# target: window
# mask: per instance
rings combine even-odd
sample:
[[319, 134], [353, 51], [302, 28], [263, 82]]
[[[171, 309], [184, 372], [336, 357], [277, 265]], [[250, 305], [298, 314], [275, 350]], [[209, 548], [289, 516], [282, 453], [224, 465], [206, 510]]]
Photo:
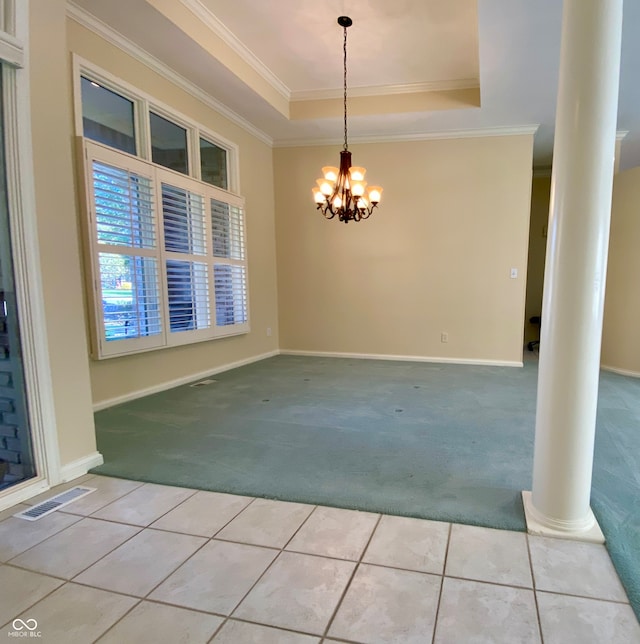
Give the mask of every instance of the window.
[[149, 114], [150, 122], [152, 158], [153, 162], [181, 173], [188, 174], [187, 135], [186, 129], [152, 112]]
[[136, 146], [134, 120], [134, 102], [116, 93], [85, 77], [81, 77], [82, 109], [83, 133], [85, 137], [132, 154], [136, 154]]
[[88, 227], [95, 312], [94, 356], [102, 358], [214, 338], [248, 331], [248, 307], [243, 199], [206, 184], [85, 140], [86, 180], [89, 203]]
[[159, 165], [226, 191], [239, 194], [237, 146], [135, 88], [74, 55], [76, 135], [86, 138]]
[[78, 92], [76, 132], [83, 137], [83, 166], [87, 201], [86, 221], [88, 284], [93, 302], [93, 331], [92, 352], [95, 358], [105, 358], [249, 332], [247, 273], [243, 199], [227, 190], [238, 186], [237, 175], [230, 171], [237, 167], [236, 148], [183, 117], [136, 91], [100, 72], [77, 64]]
[[199, 140], [200, 145], [201, 175], [202, 181], [206, 182], [223, 189], [227, 190], [227, 156], [226, 151], [215, 144], [201, 138]]
[[214, 267], [214, 273], [216, 296], [216, 322], [219, 326], [223, 326], [246, 323], [247, 319], [246, 300], [246, 280], [244, 262], [245, 256], [244, 241], [244, 222], [241, 208], [213, 199], [211, 203], [213, 244], [213, 253], [216, 259]]

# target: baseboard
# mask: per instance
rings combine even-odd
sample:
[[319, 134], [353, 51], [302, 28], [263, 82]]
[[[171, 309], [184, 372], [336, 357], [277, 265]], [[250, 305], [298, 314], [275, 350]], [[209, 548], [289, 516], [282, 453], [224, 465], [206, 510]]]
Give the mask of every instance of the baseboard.
[[85, 474], [92, 468], [103, 464], [104, 460], [102, 455], [98, 451], [80, 458], [62, 466], [60, 470], [60, 483], [67, 482]]
[[124, 395], [101, 401], [93, 404], [93, 411], [96, 412], [117, 405], [193, 382], [205, 378], [275, 356], [281, 353], [277, 350], [269, 352], [217, 367], [165, 382], [155, 386], [130, 392]]
[[295, 355], [317, 357], [327, 357], [382, 360], [439, 363], [467, 365], [494, 366], [523, 367], [523, 361], [505, 361], [473, 359], [438, 357], [377, 354], [344, 353], [336, 352], [322, 352], [291, 350], [283, 349], [279, 351], [281, 355]]
[[636, 378], [640, 378], [640, 373], [632, 371], [620, 369], [618, 368], [606, 365], [601, 365], [601, 369], [610, 372], [625, 376], [635, 377]]

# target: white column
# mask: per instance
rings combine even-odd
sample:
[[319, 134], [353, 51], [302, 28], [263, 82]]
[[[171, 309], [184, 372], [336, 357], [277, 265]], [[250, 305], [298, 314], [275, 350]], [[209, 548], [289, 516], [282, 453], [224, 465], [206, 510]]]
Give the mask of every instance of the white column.
[[528, 529], [535, 533], [598, 541], [604, 540], [590, 508], [590, 501], [605, 284], [616, 136], [623, 0], [564, 0], [561, 52], [542, 315], [533, 480], [533, 493], [523, 492]]

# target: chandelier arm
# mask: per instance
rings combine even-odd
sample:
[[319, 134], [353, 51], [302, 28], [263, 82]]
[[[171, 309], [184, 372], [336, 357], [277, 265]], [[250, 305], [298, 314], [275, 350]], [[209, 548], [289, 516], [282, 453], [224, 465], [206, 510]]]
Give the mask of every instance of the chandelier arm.
[[[333, 211], [329, 203], [324, 203], [326, 204], [318, 204], [317, 208], [318, 208], [326, 219], [330, 219], [334, 218], [336, 213]], [[326, 214], [329, 213], [331, 214]]]

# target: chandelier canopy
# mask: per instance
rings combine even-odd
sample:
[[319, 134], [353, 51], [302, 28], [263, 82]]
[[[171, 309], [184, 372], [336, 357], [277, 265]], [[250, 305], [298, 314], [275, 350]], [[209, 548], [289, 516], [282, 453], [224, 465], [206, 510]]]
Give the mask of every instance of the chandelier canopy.
[[316, 180], [317, 185], [312, 190], [317, 209], [329, 220], [337, 216], [339, 220], [345, 223], [367, 219], [372, 213], [380, 201], [383, 188], [379, 186], [367, 186], [365, 179], [366, 168], [351, 166], [351, 153], [348, 149], [347, 130], [347, 28], [353, 24], [352, 19], [346, 16], [342, 16], [337, 19], [338, 24], [343, 27], [344, 35], [343, 49], [344, 55], [344, 142], [343, 149], [340, 153], [340, 167], [326, 166], [322, 168], [323, 178]]

